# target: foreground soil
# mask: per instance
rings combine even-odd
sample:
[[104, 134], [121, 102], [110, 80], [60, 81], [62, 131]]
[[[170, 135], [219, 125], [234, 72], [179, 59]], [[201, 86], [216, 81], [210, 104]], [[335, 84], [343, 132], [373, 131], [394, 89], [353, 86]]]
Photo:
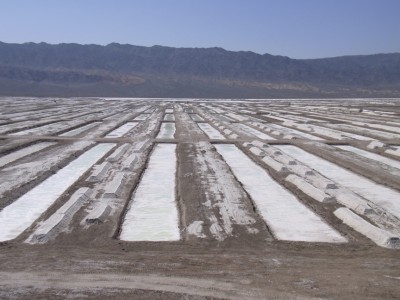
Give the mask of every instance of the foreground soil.
[[123, 299], [139, 298], [144, 299], [205, 299], [211, 298], [254, 299], [276, 298], [281, 299], [323, 298], [336, 299], [396, 299], [400, 294], [399, 277], [400, 257], [398, 251], [382, 249], [372, 245], [357, 246], [353, 245], [333, 245], [260, 241], [254, 241], [244, 244], [239, 240], [229, 239], [223, 242], [195, 243], [186, 242], [170, 243], [126, 243], [111, 239], [107, 245], [94, 241], [89, 246], [76, 245], [71, 238], [70, 245], [29, 245], [9, 243], [3, 243], [0, 248], [0, 284], [0, 298], [31, 299], [75, 297], [95, 298], [108, 296]]

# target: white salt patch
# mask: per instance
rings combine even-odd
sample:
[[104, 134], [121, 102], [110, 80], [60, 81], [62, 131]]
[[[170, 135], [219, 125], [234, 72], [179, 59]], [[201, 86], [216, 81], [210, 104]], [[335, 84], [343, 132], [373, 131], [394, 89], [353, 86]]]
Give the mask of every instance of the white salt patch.
[[158, 144], [151, 156], [146, 170], [132, 199], [132, 203], [126, 214], [119, 239], [127, 241], [174, 241], [180, 239], [179, 222], [178, 212], [175, 200], [175, 193], [176, 155], [176, 144]]
[[317, 133], [334, 138], [338, 138], [335, 136], [339, 135], [338, 139], [347, 139], [366, 140], [371, 140], [372, 138], [367, 137], [360, 135], [341, 131], [333, 129], [330, 129], [323, 127], [315, 125], [308, 125]]
[[371, 142], [367, 145], [367, 148], [372, 149], [382, 148], [386, 146], [386, 144], [376, 140], [375, 140]]
[[107, 198], [116, 198], [120, 196], [123, 190], [124, 184], [127, 178], [126, 174], [122, 172], [118, 172], [111, 181], [108, 182], [104, 188], [105, 192], [104, 193], [104, 197]]
[[227, 113], [226, 116], [227, 116], [234, 119], [238, 121], [245, 121], [249, 118], [248, 117], [243, 116], [235, 114], [236, 113]]
[[388, 149], [384, 152], [386, 153], [397, 156], [400, 156], [400, 147], [391, 146], [395, 149], [394, 150], [392, 149]]
[[400, 193], [394, 190], [374, 182], [366, 178], [334, 164], [319, 157], [309, 153], [297, 147], [288, 145], [276, 146], [276, 147], [319, 172], [320, 173], [368, 200], [378, 205], [394, 215], [400, 218]]
[[162, 123], [160, 129], [160, 130], [157, 136], [158, 139], [174, 139], [174, 135], [176, 130], [175, 123]]
[[398, 134], [385, 132], [377, 130], [361, 127], [345, 124], [329, 124], [330, 127], [332, 127], [344, 130], [351, 130], [356, 131], [362, 134], [374, 136], [385, 139], [396, 139], [400, 138], [400, 135]]
[[400, 133], [400, 128], [398, 127], [389, 126], [380, 124], [367, 124], [367, 126], [375, 128], [382, 129], [389, 131], [396, 132], [396, 133]]
[[350, 146], [335, 146], [340, 149], [352, 152], [359, 155], [388, 165], [400, 169], [400, 162], [394, 159], [392, 159], [373, 153]]
[[107, 159], [107, 161], [114, 162], [118, 161], [125, 153], [131, 146], [131, 145], [127, 143], [119, 147], [115, 150], [113, 152]]
[[205, 212], [208, 220], [207, 225], [215, 238], [221, 241], [227, 237], [232, 235], [236, 225], [245, 226], [247, 230], [252, 230], [250, 226], [256, 222], [252, 216], [253, 212], [245, 203], [243, 199], [247, 198], [246, 194], [238, 185], [236, 179], [230, 171], [228, 166], [219, 156], [214, 150], [210, 143], [206, 142], [201, 142], [195, 145], [197, 153], [195, 157], [196, 173], [201, 174], [200, 188], [204, 191], [204, 200], [203, 204], [208, 208], [213, 207], [217, 212], [212, 209]]
[[197, 114], [191, 114], [190, 116], [193, 121], [204, 121], [204, 119]]
[[287, 128], [283, 126], [275, 124], [270, 124], [267, 126], [280, 130], [285, 134], [293, 134], [307, 139], [314, 140], [323, 140], [322, 138], [309, 134], [305, 133], [301, 131], [290, 128]]
[[110, 214], [112, 210], [110, 203], [111, 199], [102, 197], [96, 204], [95, 206], [89, 213], [85, 218], [85, 222], [88, 224], [93, 224], [93, 223], [97, 224], [105, 222], [107, 218]]
[[100, 180], [103, 179], [106, 174], [111, 167], [111, 164], [107, 162], [103, 162], [103, 163], [99, 165], [95, 165], [91, 174], [88, 178], [87, 181], [91, 182], [95, 182]]
[[94, 164], [110, 150], [116, 145], [114, 144], [100, 144], [87, 151], [83, 154], [53, 175], [19, 198], [0, 212], [0, 241], [4, 241], [14, 239], [30, 226], [37, 219], [73, 184]]
[[335, 199], [329, 195], [325, 193], [322, 189], [320, 189], [309, 183], [303, 178], [293, 174], [291, 174], [285, 178], [285, 180], [292, 183], [293, 184], [302, 191], [309, 196], [320, 202], [326, 203], [327, 202], [335, 202]]
[[378, 245], [382, 247], [389, 248], [400, 248], [400, 238], [389, 232], [373, 225], [351, 211], [347, 208], [342, 207], [337, 209], [334, 213], [336, 217], [340, 219], [346, 224], [370, 239]]
[[187, 231], [189, 235], [194, 235], [200, 238], [205, 238], [206, 236], [203, 232], [203, 221], [194, 221], [187, 227]]
[[165, 114], [164, 119], [164, 121], [175, 121], [175, 117], [174, 114]]
[[66, 229], [69, 223], [74, 215], [89, 198], [93, 192], [88, 188], [84, 187], [77, 190], [65, 204], [60, 208], [37, 228], [34, 233], [30, 236], [26, 242], [31, 243], [42, 242], [46, 242], [50, 239], [54, 238], [59, 232]]
[[216, 148], [231, 168], [235, 175], [242, 184], [253, 200], [263, 218], [273, 232], [276, 238], [282, 240], [316, 242], [328, 242], [341, 243], [347, 241], [341, 235], [329, 226], [318, 216], [301, 203], [300, 203], [296, 197], [285, 189], [270, 177], [267, 172], [256, 164], [234, 145], [215, 145]]
[[147, 119], [150, 115], [151, 114], [141, 114], [139, 115], [133, 120], [138, 121], [143, 121]]
[[234, 124], [233, 125], [241, 129], [247, 133], [251, 135], [255, 136], [261, 139], [271, 140], [275, 140], [276, 139], [264, 133], [250, 127], [246, 125], [238, 123]]
[[13, 152], [8, 154], [1, 157], [0, 158], [0, 167], [2, 167], [7, 164], [15, 161], [21, 158], [39, 151], [56, 144], [57, 143], [46, 142], [41, 143], [35, 144]]
[[284, 123], [284, 125], [291, 126], [293, 126], [299, 129], [317, 134], [328, 137], [334, 139], [342, 140], [347, 139], [367, 140], [371, 140], [371, 138], [359, 135], [341, 131], [316, 125], [307, 124], [303, 124], [291, 122], [290, 123], [288, 122], [289, 123]]
[[198, 125], [203, 132], [211, 139], [215, 139], [224, 140], [225, 138], [221, 133], [209, 124], [207, 123], [198, 123]]
[[81, 127], [75, 129], [64, 133], [59, 136], [75, 136], [80, 134], [81, 133], [94, 127], [101, 123], [102, 122], [94, 122]]
[[5, 192], [14, 190], [25, 184], [29, 183], [36, 178], [43, 172], [56, 168], [59, 163], [69, 158], [78, 151], [82, 151], [91, 145], [96, 143], [92, 141], [78, 141], [66, 146], [61, 146], [57, 147], [50, 152], [46, 151], [35, 157], [37, 159], [31, 160], [27, 163], [18, 163], [1, 170], [1, 174], [2, 180], [0, 186], [0, 199]]
[[13, 133], [9, 134], [12, 135], [18, 136], [21, 135], [30, 135], [39, 134], [48, 133], [48, 130], [54, 130], [58, 131], [62, 129], [62, 124], [60, 123], [53, 123], [45, 125], [27, 129]]
[[114, 130], [106, 135], [105, 137], [107, 138], [111, 138], [122, 137], [138, 124], [138, 122], [128, 122]]

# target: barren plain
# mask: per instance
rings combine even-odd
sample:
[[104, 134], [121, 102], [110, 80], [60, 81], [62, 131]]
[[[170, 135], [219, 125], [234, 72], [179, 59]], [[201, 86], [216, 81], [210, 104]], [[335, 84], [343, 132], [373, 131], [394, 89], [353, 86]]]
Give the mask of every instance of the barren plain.
[[160, 299], [394, 299], [400, 297], [400, 99], [260, 100], [93, 98], [4, 98], [0, 102], [0, 298], [11, 299], [75, 298]]

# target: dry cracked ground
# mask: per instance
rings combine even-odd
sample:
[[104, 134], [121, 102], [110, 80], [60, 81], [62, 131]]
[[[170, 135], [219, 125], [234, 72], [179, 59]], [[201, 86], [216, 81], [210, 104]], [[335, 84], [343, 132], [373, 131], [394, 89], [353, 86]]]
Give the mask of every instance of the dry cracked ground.
[[393, 299], [400, 298], [400, 100], [391, 99], [271, 100], [248, 101], [203, 99], [27, 98], [0, 98], [0, 298], [11, 299], [117, 298], [122, 299]]

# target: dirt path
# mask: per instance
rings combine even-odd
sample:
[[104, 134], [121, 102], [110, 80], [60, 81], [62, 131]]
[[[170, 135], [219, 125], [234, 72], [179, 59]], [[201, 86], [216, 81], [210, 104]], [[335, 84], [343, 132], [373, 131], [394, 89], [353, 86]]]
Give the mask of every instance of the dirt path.
[[[279, 293], [275, 291], [269, 291], [266, 295], [265, 290], [256, 288], [248, 289], [245, 280], [241, 282], [227, 282], [209, 279], [189, 278], [169, 276], [169, 277], [154, 275], [129, 275], [108, 273], [98, 274], [75, 274], [55, 272], [0, 272], [0, 286], [16, 288], [34, 286], [38, 288], [77, 289], [114, 289], [145, 290], [167, 292], [171, 292], [179, 295], [184, 294], [221, 298], [236, 299], [265, 299], [265, 296], [286, 298], [295, 296], [287, 293]], [[296, 297], [297, 300], [303, 297]]]

